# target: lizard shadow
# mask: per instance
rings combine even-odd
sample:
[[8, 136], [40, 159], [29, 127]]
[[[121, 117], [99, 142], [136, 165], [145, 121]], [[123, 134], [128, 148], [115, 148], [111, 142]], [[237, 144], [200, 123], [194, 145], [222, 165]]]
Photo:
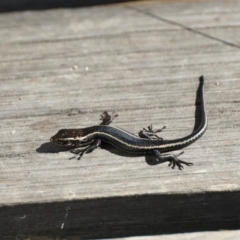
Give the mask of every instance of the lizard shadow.
[[56, 153], [68, 151], [71, 149], [68, 147], [64, 147], [55, 145], [50, 142], [46, 142], [42, 144], [41, 145], [40, 147], [36, 149], [36, 152], [41, 153]]

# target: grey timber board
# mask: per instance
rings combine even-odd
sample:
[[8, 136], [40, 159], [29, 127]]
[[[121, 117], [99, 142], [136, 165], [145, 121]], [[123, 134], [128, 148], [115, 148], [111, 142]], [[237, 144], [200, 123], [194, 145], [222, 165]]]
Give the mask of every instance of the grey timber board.
[[[69, 9], [56, 9], [44, 11], [27, 11], [12, 13], [1, 13], [0, 18], [0, 98], [0, 140], [0, 232], [6, 237], [36, 237], [53, 235], [72, 239], [135, 236], [239, 228], [239, 194], [240, 184], [239, 155], [240, 49], [240, 1], [187, 1], [143, 1], [109, 6]], [[167, 163], [151, 166], [145, 157], [124, 156], [113, 150], [100, 148], [84, 156], [81, 161], [69, 160], [73, 155], [68, 151], [52, 146], [48, 139], [61, 128], [85, 127], [98, 124], [100, 112], [117, 110], [120, 116], [111, 124], [137, 134], [142, 128], [152, 124], [155, 128], [168, 127], [160, 135], [165, 139], [173, 139], [187, 135], [193, 130], [195, 119], [195, 98], [200, 74], [206, 77], [205, 92], [209, 122], [208, 129], [202, 138], [187, 148], [181, 159], [195, 163], [181, 171], [169, 168]]]

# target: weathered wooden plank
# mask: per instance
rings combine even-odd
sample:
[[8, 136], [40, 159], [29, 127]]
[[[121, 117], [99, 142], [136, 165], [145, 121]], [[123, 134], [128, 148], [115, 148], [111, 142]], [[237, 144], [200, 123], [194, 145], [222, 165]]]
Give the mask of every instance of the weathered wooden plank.
[[[239, 44], [240, 1], [189, 1], [152, 1], [131, 3], [122, 5], [76, 9], [63, 9], [34, 12], [29, 11], [0, 15], [0, 67], [1, 71], [0, 82], [1, 95], [0, 110], [1, 127], [0, 164], [0, 215], [1, 223], [8, 217], [8, 228], [0, 224], [6, 233], [29, 232], [36, 236], [44, 232], [59, 231], [64, 221], [51, 225], [47, 219], [56, 220], [59, 212], [65, 216], [69, 201], [77, 201], [76, 205], [80, 215], [83, 207], [91, 212], [91, 207], [98, 203], [97, 199], [105, 199], [101, 207], [107, 208], [112, 198], [123, 197], [114, 203], [125, 209], [124, 201], [130, 199], [133, 203], [138, 201], [135, 195], [147, 195], [158, 197], [160, 202], [167, 196], [176, 196], [170, 203], [177, 204], [182, 194], [194, 194], [203, 194], [211, 204], [217, 198], [217, 210], [221, 209], [223, 202], [219, 200], [225, 191], [230, 191], [225, 209], [235, 202], [235, 194], [239, 192], [239, 123], [239, 69], [240, 65]], [[162, 133], [162, 137], [167, 139], [185, 136], [190, 133], [194, 125], [195, 97], [198, 79], [203, 73], [206, 77], [206, 95], [209, 124], [208, 130], [201, 139], [186, 149], [182, 159], [194, 162], [194, 166], [186, 168], [182, 171], [173, 170], [165, 164], [150, 167], [144, 157], [126, 157], [103, 149], [99, 149], [85, 156], [81, 161], [69, 160], [71, 153], [62, 151], [48, 143], [50, 136], [61, 128], [90, 126], [98, 123], [99, 114], [105, 110], [118, 110], [119, 116], [112, 124], [135, 133], [151, 123], [157, 128], [166, 125], [167, 129]], [[81, 223], [86, 232], [80, 236], [103, 237], [109, 236], [105, 227], [99, 235], [90, 235], [89, 231], [94, 232], [102, 228], [95, 223], [95, 214], [78, 221], [78, 216], [73, 216], [73, 210], [68, 209], [68, 215], [75, 225], [65, 225], [64, 236], [68, 236], [69, 229], [78, 229]], [[144, 231], [140, 231], [142, 224], [146, 224], [146, 220], [136, 218], [131, 227], [134, 231], [123, 231], [118, 234], [119, 228], [114, 230], [111, 237], [145, 234], [157, 234], [181, 231], [170, 228], [157, 231], [157, 225]], [[200, 203], [193, 197], [194, 204], [188, 209], [185, 201], [185, 209], [189, 215], [181, 229], [192, 231], [200, 229], [195, 226], [188, 228], [189, 220], [196, 217], [197, 223], [204, 226], [201, 230], [217, 230], [219, 225], [213, 219], [210, 227], [203, 224], [206, 220], [194, 214], [195, 209]], [[223, 217], [225, 212], [220, 211], [221, 227], [225, 229], [238, 228], [237, 211], [229, 207], [229, 213], [232, 217], [227, 223]], [[131, 217], [125, 223], [123, 214], [118, 220], [110, 217], [113, 212], [100, 213], [103, 218], [102, 223], [110, 220], [108, 227], [118, 224], [122, 227], [126, 227]], [[30, 214], [40, 203], [44, 211], [38, 210], [36, 215], [42, 220], [43, 228], [30, 220], [35, 216]], [[175, 217], [176, 223], [181, 220], [181, 215], [175, 216], [169, 205], [167, 211], [162, 214], [164, 220], [168, 216]], [[141, 200], [138, 211], [149, 219], [154, 215], [144, 211], [144, 200]], [[56, 208], [51, 219], [48, 215], [49, 205]], [[148, 202], [149, 206], [155, 206], [149, 196]], [[212, 192], [217, 192], [215, 198], [208, 196]], [[20, 208], [23, 203], [27, 214]], [[84, 226], [94, 226], [88, 231]], [[214, 217], [214, 211], [207, 216]], [[14, 208], [5, 206], [15, 204]], [[114, 208], [116, 214], [121, 213]], [[98, 213], [95, 207], [94, 213]]]

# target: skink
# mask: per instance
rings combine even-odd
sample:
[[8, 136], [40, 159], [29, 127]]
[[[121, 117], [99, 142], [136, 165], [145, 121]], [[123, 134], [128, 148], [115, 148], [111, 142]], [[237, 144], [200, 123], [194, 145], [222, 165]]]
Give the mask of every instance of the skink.
[[158, 137], [157, 133], [162, 129], [154, 131], [150, 125], [146, 130], [145, 128], [139, 132], [139, 136], [137, 136], [124, 130], [114, 127], [108, 126], [117, 115], [115, 111], [109, 115], [108, 112], [103, 112], [101, 115], [102, 124], [80, 129], [62, 129], [49, 140], [58, 145], [72, 147], [71, 152], [79, 156], [78, 160], [86, 153], [88, 153], [99, 147], [102, 141], [108, 143], [121, 150], [132, 154], [145, 155], [149, 154], [154, 156], [157, 162], [164, 162], [168, 161], [173, 169], [176, 165], [180, 170], [183, 168], [182, 163], [188, 166], [193, 164], [180, 160], [178, 157], [181, 153], [177, 155], [170, 153], [165, 153], [172, 151], [181, 149], [193, 143], [203, 135], [207, 128], [207, 117], [205, 108], [204, 93], [204, 78], [202, 75], [199, 79], [200, 82], [198, 90], [201, 109], [201, 120], [197, 129], [187, 136], [178, 139], [170, 140], [166, 140]]

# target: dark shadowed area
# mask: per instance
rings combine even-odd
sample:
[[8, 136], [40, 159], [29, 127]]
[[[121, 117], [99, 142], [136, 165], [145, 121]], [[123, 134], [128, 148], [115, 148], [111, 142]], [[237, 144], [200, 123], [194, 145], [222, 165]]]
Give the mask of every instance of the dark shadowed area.
[[217, 231], [223, 229], [228, 230], [239, 229], [240, 225], [239, 218], [240, 205], [238, 200], [240, 196], [238, 192], [225, 192], [219, 193], [214, 193], [180, 194], [166, 195], [168, 194], [160, 195], [156, 194], [152, 195], [91, 199], [86, 200], [30, 204], [14, 206], [8, 206], [0, 208], [0, 228], [1, 236], [10, 239], [23, 239], [48, 236], [72, 239], [94, 239], [133, 236], [137, 236], [179, 233], [205, 231]]
[[69, 8], [84, 7], [98, 5], [111, 4], [116, 3], [127, 2], [127, 0], [70, 0], [66, 1], [62, 0], [1, 0], [0, 3], [0, 12], [24, 11], [27, 10], [41, 10], [55, 8]]

